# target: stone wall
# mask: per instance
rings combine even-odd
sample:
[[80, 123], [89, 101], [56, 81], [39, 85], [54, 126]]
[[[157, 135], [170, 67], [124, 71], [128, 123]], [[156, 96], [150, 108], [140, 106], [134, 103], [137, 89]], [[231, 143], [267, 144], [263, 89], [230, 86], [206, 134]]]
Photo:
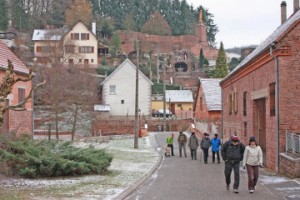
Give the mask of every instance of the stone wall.
[[281, 153], [280, 156], [280, 172], [285, 174], [289, 176], [291, 178], [300, 178], [300, 156], [298, 155], [297, 157], [293, 157], [293, 155], [284, 153]]

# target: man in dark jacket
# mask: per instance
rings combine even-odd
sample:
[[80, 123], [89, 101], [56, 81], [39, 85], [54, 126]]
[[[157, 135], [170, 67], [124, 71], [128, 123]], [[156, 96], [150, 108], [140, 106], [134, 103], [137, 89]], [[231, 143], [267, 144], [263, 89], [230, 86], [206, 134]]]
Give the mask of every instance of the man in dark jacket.
[[180, 157], [182, 157], [182, 149], [183, 149], [185, 157], [187, 157], [186, 150], [187, 137], [186, 136], [183, 132], [180, 132], [179, 135], [178, 139], [176, 140], [178, 140], [179, 150]]
[[205, 133], [204, 132], [204, 137], [201, 141], [200, 145], [202, 150], [203, 150], [204, 156], [204, 163], [207, 164], [208, 156], [209, 146], [210, 148], [211, 144], [209, 137], [209, 134]]
[[221, 153], [222, 157], [225, 162], [225, 171], [226, 185], [226, 189], [229, 190], [231, 181], [231, 173], [233, 169], [234, 171], [234, 180], [233, 191], [234, 193], [238, 193], [239, 184], [240, 178], [240, 168], [239, 170], [240, 163], [243, 159], [243, 155], [245, 150], [245, 146], [241, 143], [238, 137], [239, 136], [233, 135], [230, 140], [225, 143], [222, 148]]

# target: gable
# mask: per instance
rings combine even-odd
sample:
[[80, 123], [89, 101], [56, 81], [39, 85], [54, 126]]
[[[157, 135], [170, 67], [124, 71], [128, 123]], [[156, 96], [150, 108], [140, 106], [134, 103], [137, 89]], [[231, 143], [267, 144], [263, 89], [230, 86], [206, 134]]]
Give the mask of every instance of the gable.
[[[127, 59], [116, 69], [115, 69], [113, 73], [104, 80], [101, 84], [102, 85], [106, 84], [106, 83], [112, 79], [119, 73], [125, 73], [129, 71], [131, 72], [130, 74], [134, 76], [132, 77], [128, 77], [132, 79], [134, 78], [135, 80], [135, 76], [136, 66], [128, 59]], [[145, 80], [151, 85], [153, 85], [152, 81], [148, 78], [139, 70], [139, 77], [143, 78]], [[127, 68], [129, 69], [126, 69]]]
[[93, 34], [93, 32], [88, 29], [88, 28], [83, 22], [79, 21], [65, 34], [65, 35], [63, 39], [65, 40], [67, 38], [65, 37], [70, 38], [71, 33], [89, 33], [90, 35], [90, 39], [92, 39], [92, 38], [97, 41], [97, 37]]
[[221, 79], [200, 79], [200, 87], [202, 87], [202, 91], [204, 96], [207, 107], [209, 111], [218, 111], [222, 110], [221, 99], [221, 88], [220, 83]]

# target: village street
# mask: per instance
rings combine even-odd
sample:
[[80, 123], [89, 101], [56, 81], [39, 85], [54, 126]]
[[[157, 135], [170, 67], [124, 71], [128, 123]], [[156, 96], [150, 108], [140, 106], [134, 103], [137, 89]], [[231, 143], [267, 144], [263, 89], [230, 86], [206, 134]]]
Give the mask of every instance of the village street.
[[[190, 151], [187, 149], [187, 158], [179, 158], [177, 141], [175, 140], [174, 144], [175, 148], [175, 156], [173, 157], [164, 158], [160, 167], [154, 175], [150, 178], [130, 196], [126, 200], [165, 200], [169, 199], [176, 200], [215, 200], [254, 199], [258, 200], [262, 199], [300, 199], [299, 193], [300, 189], [299, 184], [295, 181], [275, 176], [274, 177], [261, 174], [261, 180], [254, 194], [249, 194], [247, 187], [247, 178], [245, 172], [242, 170], [239, 194], [234, 194], [232, 191], [232, 184], [230, 191], [226, 191], [225, 187], [224, 172], [223, 174], [224, 166], [223, 162], [220, 164], [213, 164], [210, 157], [208, 163], [209, 164], [203, 164], [203, 158], [201, 163], [200, 158], [201, 154], [198, 148], [198, 161], [192, 161], [190, 157]], [[156, 137], [158, 148], [165, 147], [165, 139], [169, 134], [157, 133]], [[177, 139], [178, 135], [177, 133], [174, 138]], [[160, 152], [163, 153], [162, 148]]]

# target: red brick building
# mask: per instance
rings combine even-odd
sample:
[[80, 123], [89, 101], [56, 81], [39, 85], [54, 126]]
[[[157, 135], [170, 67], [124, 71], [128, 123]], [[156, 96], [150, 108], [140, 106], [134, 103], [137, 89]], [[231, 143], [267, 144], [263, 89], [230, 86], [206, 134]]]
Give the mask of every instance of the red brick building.
[[200, 82], [197, 95], [195, 107], [195, 123], [197, 130], [198, 130], [203, 133], [204, 132], [210, 133], [212, 135], [215, 133], [220, 133], [221, 129], [221, 88], [219, 84], [221, 80], [222, 79], [200, 79]]
[[222, 100], [223, 120], [222, 127], [225, 140], [235, 133], [240, 137], [243, 143], [248, 144], [248, 140], [250, 136], [254, 135], [263, 150], [264, 156], [264, 165], [273, 170], [279, 170], [285, 164], [280, 161], [280, 153], [285, 151], [285, 136], [286, 130], [300, 132], [300, 48], [300, 19], [299, 0], [295, 0], [295, 11], [291, 17], [286, 20], [286, 3], [282, 2], [282, 24], [263, 42], [248, 56], [243, 60], [239, 66], [233, 71], [220, 83], [222, 90]]
[[[32, 126], [33, 128], [32, 121], [33, 116], [32, 105], [32, 101], [30, 101], [25, 104], [26, 111], [14, 111], [10, 110], [5, 113], [3, 127], [0, 133], [13, 133], [17, 135], [24, 134], [32, 134]], [[7, 67], [8, 63], [7, 64], [8, 59], [12, 62], [15, 71], [17, 75], [17, 77], [24, 78], [28, 77], [29, 69], [25, 65], [5, 44], [0, 41], [0, 79], [2, 80], [5, 74], [5, 71]], [[15, 105], [24, 100], [25, 97], [29, 94], [32, 87], [32, 82], [30, 81], [28, 82], [18, 82], [15, 84], [11, 93], [8, 97], [6, 103], [10, 105]]]

